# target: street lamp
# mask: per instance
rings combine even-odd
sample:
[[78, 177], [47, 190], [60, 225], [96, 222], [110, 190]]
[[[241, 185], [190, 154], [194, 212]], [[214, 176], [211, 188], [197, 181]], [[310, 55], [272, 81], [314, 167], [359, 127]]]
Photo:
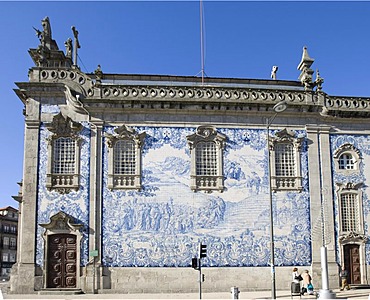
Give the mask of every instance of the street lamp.
[[269, 189], [269, 193], [270, 215], [270, 249], [271, 255], [270, 253], [271, 276], [271, 284], [272, 282], [271, 291], [271, 298], [276, 300], [276, 294], [275, 273], [275, 268], [274, 245], [274, 237], [273, 214], [273, 210], [272, 191], [271, 176], [272, 178], [270, 160], [271, 160], [270, 149], [270, 126], [274, 120], [278, 113], [285, 111], [287, 107], [286, 101], [281, 101], [274, 105], [273, 109], [275, 113], [273, 117], [266, 119], [267, 139], [268, 163], [268, 169]]

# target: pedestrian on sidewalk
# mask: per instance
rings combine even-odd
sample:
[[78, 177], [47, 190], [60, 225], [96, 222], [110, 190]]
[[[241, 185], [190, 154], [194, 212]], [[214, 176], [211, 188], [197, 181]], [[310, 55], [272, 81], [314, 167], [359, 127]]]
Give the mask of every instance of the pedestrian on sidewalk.
[[342, 265], [342, 267], [340, 271], [339, 276], [340, 276], [342, 285], [340, 291], [342, 291], [346, 288], [348, 291], [350, 288], [350, 287], [348, 283], [348, 276], [349, 274], [345, 267], [345, 265]]
[[305, 270], [302, 276], [303, 278], [302, 295], [307, 292], [309, 295], [313, 295], [314, 293], [314, 289], [312, 283], [312, 279], [311, 275], [310, 275], [308, 270]]

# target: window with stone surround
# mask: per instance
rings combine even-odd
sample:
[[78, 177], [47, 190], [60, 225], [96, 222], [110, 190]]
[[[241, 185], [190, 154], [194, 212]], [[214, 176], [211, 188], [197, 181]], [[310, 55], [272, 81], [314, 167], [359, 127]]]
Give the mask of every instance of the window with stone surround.
[[144, 132], [139, 134], [134, 130], [124, 125], [114, 130], [114, 134], [105, 134], [108, 150], [108, 189], [132, 189], [141, 190], [141, 160], [143, 143], [146, 133]]
[[360, 199], [362, 199], [362, 193], [361, 189], [362, 183], [355, 184], [351, 183], [347, 183], [345, 184], [336, 184], [339, 188], [337, 191], [337, 195], [339, 207], [340, 229], [340, 234], [345, 235], [351, 233], [362, 234], [364, 233], [362, 217], [362, 208]]
[[58, 115], [54, 116], [53, 121], [46, 125], [47, 129], [52, 132], [48, 139], [48, 165], [46, 183], [46, 187], [50, 190], [54, 190], [60, 193], [69, 193], [70, 191], [79, 189], [80, 156], [81, 144], [82, 139], [78, 135], [82, 128], [82, 125], [59, 113]]
[[199, 126], [194, 134], [187, 136], [188, 143], [190, 147], [191, 154], [190, 187], [193, 191], [206, 191], [204, 192], [218, 191], [222, 192], [224, 189], [223, 162], [223, 153], [226, 136], [220, 133], [212, 126]]
[[296, 138], [293, 132], [286, 129], [276, 132], [275, 136], [270, 137], [270, 142], [269, 149], [271, 157], [270, 161], [271, 175], [271, 187], [273, 191], [286, 190], [291, 190], [302, 191], [301, 163], [300, 158], [300, 152], [303, 138]]
[[340, 203], [341, 209], [341, 221], [342, 231], [345, 232], [358, 232], [359, 228], [359, 214], [358, 199], [358, 195], [353, 193], [345, 193], [341, 195]]
[[361, 154], [359, 150], [357, 149], [352, 145], [348, 143], [347, 143], [338, 148], [334, 153], [335, 168], [337, 172], [342, 173], [350, 173], [355, 172], [359, 170], [359, 166], [361, 159]]

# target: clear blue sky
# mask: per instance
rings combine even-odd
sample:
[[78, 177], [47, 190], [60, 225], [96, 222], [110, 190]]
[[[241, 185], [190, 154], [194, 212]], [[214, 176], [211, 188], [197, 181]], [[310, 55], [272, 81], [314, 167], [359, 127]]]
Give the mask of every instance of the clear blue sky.
[[[50, 18], [53, 38], [57, 41], [60, 49], [64, 50], [64, 41], [72, 36], [71, 26], [75, 26], [79, 32], [80, 45], [78, 63], [83, 72], [93, 72], [99, 63], [104, 73], [188, 75], [193, 76], [199, 75], [201, 70], [200, 47], [200, 1], [158, 1], [71, 2], [17, 2], [0, 2], [0, 26], [2, 33], [2, 41], [0, 50], [2, 71], [0, 76], [2, 145], [0, 149], [0, 207], [11, 205], [17, 208], [17, 203], [10, 197], [18, 193], [18, 183], [22, 178], [24, 119], [22, 113], [23, 105], [13, 91], [16, 82], [28, 81], [27, 74], [33, 63], [27, 52], [29, 48], [36, 48], [39, 43], [32, 26], [42, 30], [41, 21], [46, 15]], [[280, 66], [276, 78], [283, 80], [297, 80], [299, 73], [297, 66], [301, 60], [303, 46], [307, 45], [310, 56], [316, 60], [311, 68], [320, 70], [320, 74], [325, 80], [322, 90], [332, 95], [361, 96], [370, 98], [370, 2], [299, 2], [203, 1], [205, 29], [205, 74], [210, 77], [224, 77], [269, 79], [272, 65]]]

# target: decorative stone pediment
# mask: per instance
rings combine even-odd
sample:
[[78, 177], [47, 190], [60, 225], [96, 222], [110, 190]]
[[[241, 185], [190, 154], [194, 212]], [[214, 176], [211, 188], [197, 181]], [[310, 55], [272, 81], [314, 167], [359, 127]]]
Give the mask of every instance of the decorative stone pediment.
[[46, 231], [51, 231], [55, 232], [56, 231], [71, 232], [75, 232], [81, 230], [79, 229], [83, 226], [82, 224], [78, 224], [72, 223], [72, 217], [61, 211], [51, 217], [50, 218], [50, 222], [45, 224], [38, 224], [42, 227], [46, 229]]
[[191, 151], [193, 149], [195, 144], [201, 141], [214, 141], [219, 148], [223, 149], [225, 140], [226, 140], [226, 136], [218, 132], [214, 126], [206, 125], [202, 125], [197, 128], [196, 133], [187, 136], [188, 143], [190, 147]]
[[357, 154], [358, 158], [361, 159], [361, 152], [355, 147], [351, 144], [347, 143], [348, 144], [344, 144], [334, 152], [334, 158], [338, 159], [340, 156], [341, 155], [346, 152], [351, 152]]
[[63, 116], [61, 112], [55, 116], [54, 117], [52, 122], [46, 125], [47, 129], [53, 133], [53, 137], [55, 138], [62, 137], [69, 137], [76, 138], [83, 127], [80, 123], [75, 122], [68, 117]]
[[278, 143], [292, 143], [295, 149], [300, 150], [304, 139], [303, 137], [299, 138], [296, 138], [294, 132], [285, 128], [283, 130], [276, 132], [274, 136], [270, 138], [270, 150], [274, 150], [274, 145]]
[[132, 128], [127, 127], [125, 124], [115, 129], [114, 129], [115, 134], [114, 135], [110, 134], [105, 134], [107, 146], [111, 148], [113, 147], [114, 143], [118, 140], [120, 140], [125, 139], [134, 141], [138, 147], [139, 148], [141, 148], [143, 142], [146, 135], [145, 131], [139, 134]]
[[368, 239], [368, 238], [366, 235], [353, 232], [348, 232], [350, 233], [344, 234], [339, 236], [339, 243], [344, 244], [353, 244], [366, 243]]
[[339, 189], [339, 191], [346, 190], [358, 190], [363, 186], [363, 182], [356, 183], [348, 182], [346, 183], [336, 183]]

